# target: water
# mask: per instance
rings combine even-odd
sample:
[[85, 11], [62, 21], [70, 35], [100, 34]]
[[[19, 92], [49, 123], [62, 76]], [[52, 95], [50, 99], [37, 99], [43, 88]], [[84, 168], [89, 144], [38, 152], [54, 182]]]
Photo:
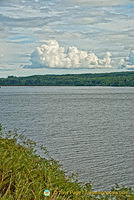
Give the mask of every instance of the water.
[[9, 129], [18, 128], [19, 132], [23, 132], [29, 138], [31, 138], [39, 144], [46, 146], [51, 156], [62, 164], [65, 171], [69, 174], [73, 172], [79, 172], [79, 181], [86, 182], [92, 181], [93, 187], [96, 190], [108, 190], [116, 183], [134, 187], [134, 115], [134, 88], [123, 88], [101, 87], [2, 87], [0, 90], [0, 123]]

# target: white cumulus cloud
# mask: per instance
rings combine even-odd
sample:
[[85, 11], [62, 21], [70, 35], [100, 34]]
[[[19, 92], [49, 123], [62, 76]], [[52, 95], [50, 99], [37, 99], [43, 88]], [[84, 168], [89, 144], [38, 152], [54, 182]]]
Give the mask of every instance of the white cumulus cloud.
[[66, 51], [64, 47], [60, 46], [58, 42], [55, 40], [46, 40], [48, 41], [44, 41], [44, 44], [36, 48], [34, 52], [32, 53], [31, 58], [32, 65], [30, 66], [25, 66], [25, 68], [46, 68], [44, 67], [51, 68], [61, 68], [61, 69], [65, 68], [69, 69], [92, 68], [111, 68], [112, 66], [112, 61], [111, 56], [112, 56], [110, 52], [107, 52], [105, 56], [103, 58], [99, 58], [95, 53], [90, 53], [86, 51], [80, 50], [76, 47], [74, 46], [70, 46]]
[[134, 70], [134, 49], [131, 49], [129, 55], [129, 56], [124, 59], [121, 59], [120, 61], [120, 65], [124, 68], [125, 68], [129, 70]]

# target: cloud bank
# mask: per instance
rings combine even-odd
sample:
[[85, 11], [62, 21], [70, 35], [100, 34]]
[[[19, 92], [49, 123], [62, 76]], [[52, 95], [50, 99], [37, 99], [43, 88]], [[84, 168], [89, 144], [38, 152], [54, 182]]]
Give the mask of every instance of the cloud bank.
[[70, 46], [66, 51], [64, 47], [60, 46], [58, 42], [55, 40], [46, 40], [48, 41], [44, 41], [44, 44], [36, 48], [36, 50], [32, 53], [31, 58], [32, 65], [23, 67], [26, 68], [55, 68], [68, 69], [95, 68], [111, 68], [112, 66], [112, 61], [111, 56], [112, 56], [110, 52], [107, 52], [103, 58], [99, 58], [95, 53], [90, 53], [86, 51], [80, 50], [76, 47], [74, 46]]
[[130, 4], [131, 0], [115, 0], [117, 1], [113, 0], [109, 0], [111, 1], [105, 0], [72, 0], [74, 1], [68, 0], [63, 0], [64, 3], [71, 4], [84, 4], [93, 5], [97, 6], [95, 5], [100, 6], [112, 6], [124, 4], [129, 2]]
[[131, 49], [129, 55], [129, 56], [124, 59], [122, 59], [121, 58], [120, 63], [123, 69], [124, 68], [125, 68], [129, 70], [134, 70], [134, 49]]

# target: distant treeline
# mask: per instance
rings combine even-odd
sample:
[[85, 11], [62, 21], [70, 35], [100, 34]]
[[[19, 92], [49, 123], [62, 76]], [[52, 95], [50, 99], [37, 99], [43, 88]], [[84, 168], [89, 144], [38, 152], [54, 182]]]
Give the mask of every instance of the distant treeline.
[[26, 77], [22, 77], [8, 76], [8, 78], [0, 78], [0, 85], [3, 86], [127, 86], [134, 87], [134, 72], [116, 72], [112, 73], [106, 73], [86, 74], [77, 74], [57, 75], [35, 75]]

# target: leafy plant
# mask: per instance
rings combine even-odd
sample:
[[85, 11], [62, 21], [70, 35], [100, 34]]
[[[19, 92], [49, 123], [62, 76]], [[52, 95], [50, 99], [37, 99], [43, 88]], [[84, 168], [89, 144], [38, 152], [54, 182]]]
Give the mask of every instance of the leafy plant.
[[45, 198], [43, 193], [45, 189], [49, 189], [51, 193], [50, 197], [46, 197], [46, 199], [61, 200], [72, 200], [70, 199], [79, 200], [92, 199], [96, 200], [105, 199], [119, 199], [123, 200], [134, 199], [133, 195], [134, 191], [130, 188], [122, 187], [123, 188], [117, 187], [112, 188], [111, 192], [116, 192], [116, 194], [98, 194], [92, 193], [93, 191], [90, 182], [84, 185], [78, 182], [76, 175], [72, 174], [72, 176], [70, 177], [65, 176], [65, 174], [58, 162], [51, 158], [45, 147], [41, 147], [41, 149], [44, 153], [44, 157], [37, 155], [36, 152], [37, 147], [36, 143], [26, 138], [22, 135], [18, 135], [16, 129], [14, 132], [2, 130], [2, 126], [0, 124], [0, 187], [0, 200], [41, 200]]

